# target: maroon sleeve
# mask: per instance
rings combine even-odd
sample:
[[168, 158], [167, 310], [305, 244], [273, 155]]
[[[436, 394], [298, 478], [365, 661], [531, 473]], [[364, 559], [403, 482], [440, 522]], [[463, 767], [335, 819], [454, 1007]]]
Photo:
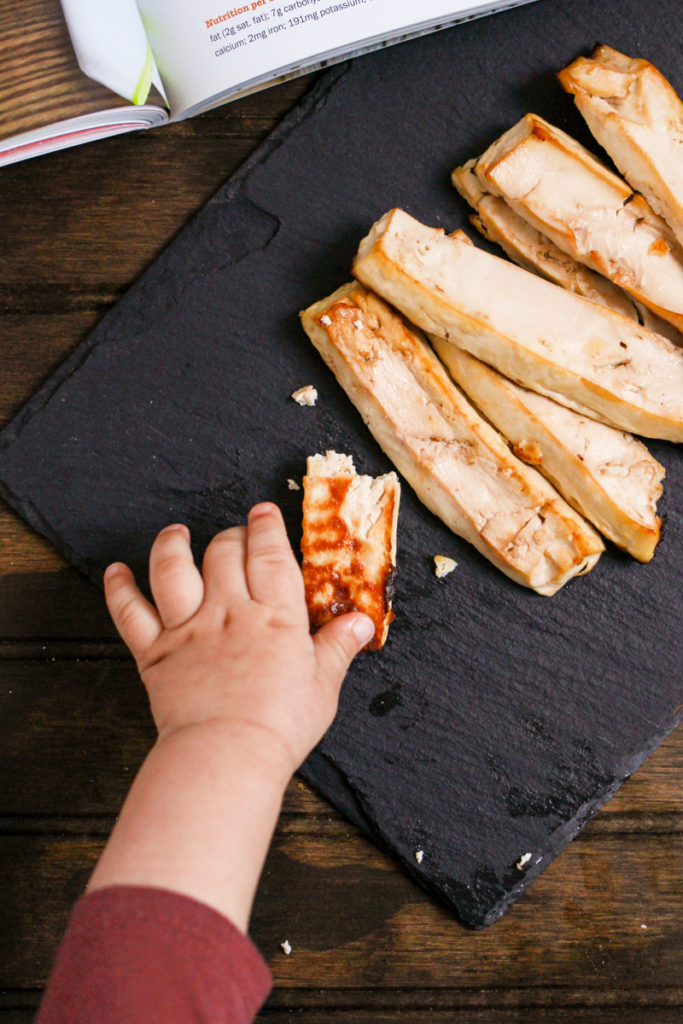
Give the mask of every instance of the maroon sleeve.
[[272, 981], [267, 966], [253, 944], [225, 917], [204, 904], [175, 893], [147, 887], [119, 886], [98, 890], [81, 898], [74, 908], [35, 1024], [177, 1024], [249, 1024], [269, 993]]

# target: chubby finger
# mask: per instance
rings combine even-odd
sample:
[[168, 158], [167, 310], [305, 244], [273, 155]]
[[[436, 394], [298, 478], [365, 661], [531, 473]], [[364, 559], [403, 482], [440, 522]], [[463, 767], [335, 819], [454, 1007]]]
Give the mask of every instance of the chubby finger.
[[374, 635], [375, 629], [372, 619], [365, 614], [353, 612], [337, 617], [325, 624], [313, 637], [317, 666], [316, 678], [320, 686], [336, 700], [346, 673], [353, 659]]
[[205, 552], [203, 570], [206, 600], [214, 604], [219, 604], [223, 607], [248, 600], [249, 596], [246, 580], [246, 567], [247, 533], [246, 527], [238, 526], [222, 531], [213, 538]]
[[115, 626], [134, 658], [139, 661], [145, 652], [155, 641], [162, 631], [163, 627], [156, 610], [138, 589], [132, 571], [122, 563], [114, 563], [107, 568], [104, 575], [104, 586], [106, 603]]
[[150, 557], [150, 586], [161, 620], [166, 627], [171, 629], [183, 625], [197, 612], [202, 603], [204, 595], [204, 586], [201, 575], [195, 564], [189, 542], [189, 532], [186, 526], [179, 524], [167, 527], [158, 534], [152, 546]]
[[275, 504], [261, 503], [253, 508], [249, 514], [247, 544], [247, 582], [252, 599], [274, 608], [285, 609], [290, 613], [303, 619], [306, 615], [303, 578], [289, 542], [280, 510]]

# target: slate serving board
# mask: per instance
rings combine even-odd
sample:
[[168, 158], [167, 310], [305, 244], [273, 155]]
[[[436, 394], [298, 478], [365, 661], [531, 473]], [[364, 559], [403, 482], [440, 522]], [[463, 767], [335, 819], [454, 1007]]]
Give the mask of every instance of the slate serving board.
[[[282, 504], [294, 545], [300, 541], [300, 494], [287, 490], [286, 479], [302, 477], [307, 454], [332, 448], [354, 454], [359, 472], [385, 473], [389, 464], [299, 327], [297, 311], [346, 281], [357, 242], [385, 210], [397, 204], [431, 225], [468, 228], [466, 208], [449, 183], [449, 171], [531, 109], [595, 147], [553, 72], [600, 41], [652, 60], [682, 92], [679, 0], [540, 1], [332, 68], [236, 176], [217, 195], [0, 435], [0, 490], [5, 499], [95, 581], [110, 559], [125, 558], [142, 574], [155, 531], [175, 519], [192, 527], [197, 556], [215, 531], [243, 520], [252, 503], [268, 497]], [[683, 460], [672, 444], [649, 444], [667, 470], [664, 538], [652, 564], [643, 567], [611, 548], [588, 578], [574, 581], [549, 600], [511, 583], [424, 509], [405, 485], [400, 518], [396, 619], [382, 655], [360, 655], [349, 674], [336, 723], [304, 768], [304, 774], [382, 845], [391, 849], [418, 881], [475, 928], [490, 923], [520, 894], [681, 717], [683, 652], [679, 622], [679, 582], [683, 557]], [[317, 407], [301, 409], [288, 395], [310, 382], [320, 391]], [[454, 556], [459, 568], [442, 582], [435, 579], [432, 558], [437, 553]]]

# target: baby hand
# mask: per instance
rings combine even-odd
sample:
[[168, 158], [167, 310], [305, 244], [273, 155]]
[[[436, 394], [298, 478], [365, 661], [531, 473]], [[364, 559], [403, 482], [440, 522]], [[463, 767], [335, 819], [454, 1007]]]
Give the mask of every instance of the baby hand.
[[134, 657], [147, 690], [160, 741], [181, 730], [223, 723], [245, 746], [245, 753], [268, 761], [288, 779], [324, 734], [335, 716], [341, 684], [352, 659], [374, 633], [371, 619], [357, 612], [334, 619], [311, 637], [301, 573], [288, 540], [278, 507], [265, 502], [251, 509], [247, 527], [235, 527], [218, 534], [207, 547], [201, 574], [194, 564], [186, 526], [169, 526], [157, 536], [150, 554], [150, 583], [155, 606], [141, 594], [128, 567], [117, 562], [105, 572], [105, 595], [114, 623]]

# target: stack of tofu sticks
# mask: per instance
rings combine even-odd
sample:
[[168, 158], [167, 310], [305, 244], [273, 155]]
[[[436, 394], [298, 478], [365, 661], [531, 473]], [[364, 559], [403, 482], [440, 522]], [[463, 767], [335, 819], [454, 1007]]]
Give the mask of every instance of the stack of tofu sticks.
[[651, 559], [661, 531], [656, 509], [665, 470], [633, 435], [683, 441], [683, 216], [683, 104], [653, 66], [601, 46], [591, 59], [579, 59], [559, 74], [597, 137], [632, 184], [627, 184], [568, 136], [534, 115], [527, 115], [478, 158], [453, 171], [453, 182], [476, 211], [472, 222], [521, 266], [478, 249], [461, 231], [448, 236], [395, 209], [380, 219], [361, 243], [352, 269], [358, 283], [348, 284], [301, 314], [304, 328], [390, 458], [427, 506], [511, 578], [547, 596], [594, 566], [604, 549], [600, 533], [644, 563]]

